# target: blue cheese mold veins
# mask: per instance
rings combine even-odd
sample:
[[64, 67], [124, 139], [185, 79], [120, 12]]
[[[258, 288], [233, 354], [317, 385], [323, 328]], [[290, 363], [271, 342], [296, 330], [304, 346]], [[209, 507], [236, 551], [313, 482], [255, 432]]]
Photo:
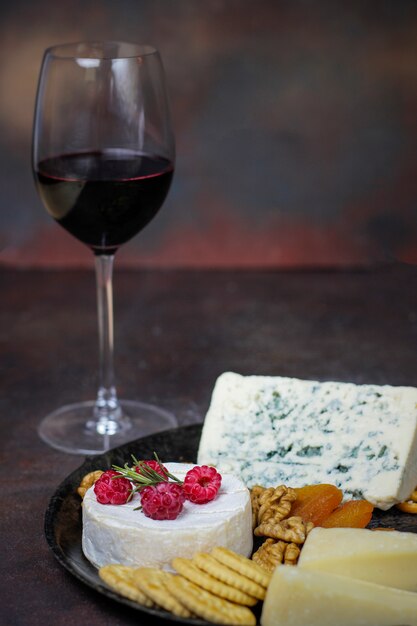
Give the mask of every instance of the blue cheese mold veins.
[[366, 499], [379, 508], [387, 509], [408, 497], [417, 481], [417, 389], [409, 387], [358, 385], [352, 383], [308, 381], [293, 378], [262, 376], [243, 376], [228, 371], [217, 379], [208, 413], [205, 420], [198, 455], [198, 463], [214, 464], [221, 471], [229, 471], [241, 477], [248, 487], [258, 484], [271, 486], [283, 483], [295, 486], [323, 482], [333, 482], [349, 497]]

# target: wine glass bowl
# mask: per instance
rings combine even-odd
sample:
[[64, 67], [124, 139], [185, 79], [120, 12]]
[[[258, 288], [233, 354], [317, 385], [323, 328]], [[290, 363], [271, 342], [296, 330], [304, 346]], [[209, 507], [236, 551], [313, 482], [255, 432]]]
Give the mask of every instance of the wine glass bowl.
[[166, 93], [164, 73], [159, 53], [153, 47], [119, 42], [83, 42], [53, 47], [46, 51], [43, 59], [36, 102], [33, 138], [33, 171], [38, 192], [47, 210], [56, 222], [93, 251], [96, 265], [99, 333], [99, 387], [96, 400], [62, 407], [45, 418], [38, 429], [42, 439], [54, 447], [70, 452], [94, 454], [141, 436], [176, 425], [175, 416], [157, 407], [133, 401], [120, 401], [117, 396], [113, 368], [113, 329], [112, 280], [113, 260], [118, 248], [142, 230], [157, 214], [169, 190], [174, 170], [175, 148]]

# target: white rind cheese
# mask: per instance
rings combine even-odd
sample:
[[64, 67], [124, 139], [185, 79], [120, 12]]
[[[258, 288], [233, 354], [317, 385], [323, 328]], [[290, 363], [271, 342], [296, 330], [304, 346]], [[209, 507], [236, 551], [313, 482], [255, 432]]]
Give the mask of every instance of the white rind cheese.
[[363, 498], [382, 509], [386, 509], [408, 497], [417, 483], [417, 388], [351, 384], [349, 383], [308, 381], [291, 378], [260, 376], [243, 376], [229, 372], [218, 377], [213, 393], [210, 407], [204, 422], [197, 462], [215, 465], [219, 471], [228, 471], [241, 477], [248, 487], [258, 484], [272, 486], [284, 483], [294, 487], [315, 483], [333, 483], [342, 489], [347, 497]]
[[[98, 503], [93, 488], [89, 489], [85, 495], [82, 508], [83, 518], [82, 549], [86, 558], [98, 568], [106, 564], [117, 563], [135, 567], [168, 567], [172, 559], [179, 556], [190, 559], [196, 552], [209, 551], [216, 546], [224, 546], [245, 556], [249, 556], [252, 550], [252, 519], [249, 492], [241, 480], [229, 474], [222, 474], [222, 483], [216, 498], [209, 503], [200, 505], [185, 501], [183, 510], [176, 520], [153, 520], [145, 516], [141, 510], [133, 510], [140, 505], [140, 497], [136, 493], [131, 502], [123, 505], [105, 505]], [[182, 480], [192, 465], [164, 463], [170, 472]]]

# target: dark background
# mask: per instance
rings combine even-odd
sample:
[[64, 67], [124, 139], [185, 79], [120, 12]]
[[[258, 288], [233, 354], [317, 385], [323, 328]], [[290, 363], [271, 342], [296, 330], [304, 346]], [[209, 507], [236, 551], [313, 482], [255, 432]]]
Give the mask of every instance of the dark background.
[[220, 267], [367, 266], [394, 253], [400, 258], [417, 261], [417, 105], [417, 3], [413, 0], [324, 0], [315, 2], [304, 0], [43, 0], [16, 0], [0, 3], [0, 263], [31, 267], [90, 266], [92, 253], [50, 220], [35, 192], [30, 167], [30, 145], [35, 92], [43, 50], [53, 44], [84, 39], [118, 39], [155, 45], [161, 52], [167, 73], [177, 145], [177, 169], [169, 197], [156, 219], [118, 254], [118, 266], [161, 267]]

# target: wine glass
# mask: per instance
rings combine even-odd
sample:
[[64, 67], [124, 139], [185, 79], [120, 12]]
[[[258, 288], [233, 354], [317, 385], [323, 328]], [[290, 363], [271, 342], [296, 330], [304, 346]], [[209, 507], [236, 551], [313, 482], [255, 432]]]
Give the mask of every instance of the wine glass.
[[175, 426], [177, 421], [171, 413], [149, 404], [118, 399], [114, 382], [112, 276], [114, 256], [118, 248], [146, 226], [159, 210], [169, 190], [174, 170], [175, 149], [166, 94], [164, 72], [158, 51], [151, 47], [119, 42], [83, 42], [52, 47], [46, 50], [42, 63], [35, 110], [33, 142], [33, 170], [38, 192], [48, 212], [64, 228], [90, 248], [95, 256], [98, 310], [99, 346], [99, 386], [96, 400], [67, 405], [48, 415], [39, 425], [39, 434], [46, 443], [65, 452], [96, 454], [149, 433]]

